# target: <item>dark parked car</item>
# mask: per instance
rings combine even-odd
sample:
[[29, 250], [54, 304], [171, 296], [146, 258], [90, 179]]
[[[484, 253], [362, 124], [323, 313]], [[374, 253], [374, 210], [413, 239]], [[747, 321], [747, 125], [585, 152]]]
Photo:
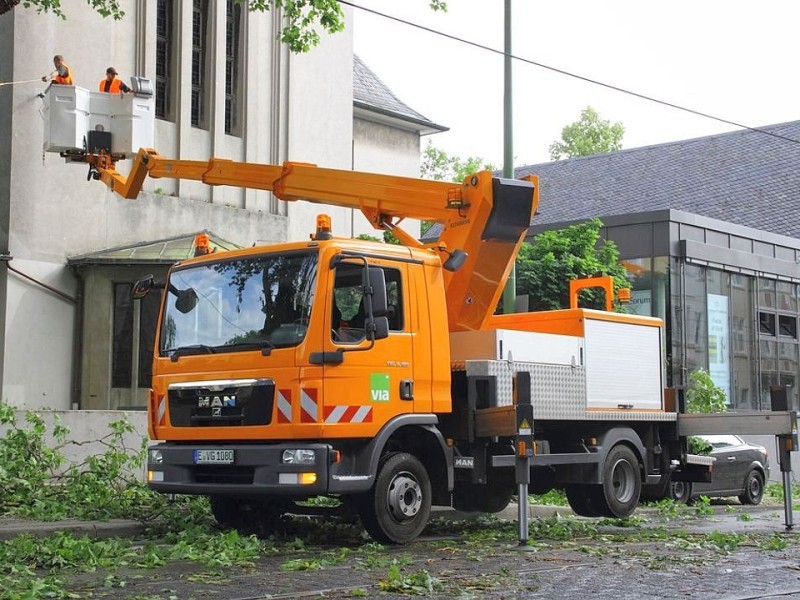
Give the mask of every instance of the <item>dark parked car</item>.
[[712, 482], [706, 483], [672, 482], [669, 489], [670, 497], [679, 502], [687, 502], [700, 496], [718, 497], [725, 496], [737, 496], [742, 504], [758, 505], [762, 500], [765, 484], [769, 479], [769, 467], [767, 451], [763, 446], [749, 443], [735, 435], [706, 435], [701, 437], [712, 446], [711, 456], [716, 458], [713, 469]]

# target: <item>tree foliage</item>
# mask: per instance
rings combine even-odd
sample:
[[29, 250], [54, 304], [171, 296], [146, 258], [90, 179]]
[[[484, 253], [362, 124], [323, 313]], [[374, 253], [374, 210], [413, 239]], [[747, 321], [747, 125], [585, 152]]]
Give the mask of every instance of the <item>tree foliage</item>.
[[[484, 170], [497, 170], [494, 165], [487, 162], [481, 157], [473, 156], [463, 159], [459, 156], [449, 155], [443, 150], [433, 145], [430, 139], [423, 153], [420, 171], [421, 177], [438, 181], [462, 182], [467, 175]], [[433, 223], [429, 221], [422, 221], [421, 231], [423, 235], [429, 230]]]
[[[285, 22], [280, 34], [281, 42], [286, 43], [292, 52], [307, 52], [320, 42], [320, 31], [331, 34], [342, 31], [345, 27], [344, 14], [338, 0], [235, 0], [238, 4], [245, 5], [252, 11], [283, 10]], [[119, 0], [86, 0], [93, 10], [104, 17], [111, 17], [116, 20], [122, 19], [125, 15]], [[51, 12], [62, 18], [67, 18], [60, 0], [23, 0], [22, 5], [27, 8], [33, 8], [39, 13]], [[429, 6], [435, 11], [447, 11], [447, 4], [442, 0], [429, 0]]]
[[464, 159], [454, 155], [448, 155], [445, 151], [434, 146], [430, 139], [423, 153], [420, 173], [423, 178], [439, 181], [446, 181], [461, 182], [467, 175], [484, 170], [497, 170], [494, 165], [477, 156], [471, 156]]
[[696, 369], [689, 374], [689, 386], [686, 393], [686, 412], [691, 413], [718, 413], [727, 411], [727, 398], [724, 390], [715, 384], [710, 375], [705, 369]]
[[549, 148], [550, 155], [552, 160], [606, 153], [622, 149], [622, 140], [624, 133], [624, 127], [620, 122], [612, 123], [607, 120], [602, 120], [599, 115], [591, 106], [587, 106], [582, 112], [579, 120], [567, 126], [562, 129], [562, 139], [551, 144]]
[[[536, 235], [532, 243], [525, 243], [521, 248], [516, 262], [517, 294], [528, 294], [530, 311], [563, 309], [569, 307], [569, 280], [599, 274], [613, 276], [615, 293], [620, 287], [629, 287], [624, 266], [619, 261], [619, 252], [613, 241], [601, 240], [600, 231], [603, 225], [599, 219], [595, 218], [587, 222], [573, 225], [560, 230], [547, 231]], [[601, 290], [589, 289], [581, 291], [580, 306], [586, 308], [605, 309], [605, 295]]]

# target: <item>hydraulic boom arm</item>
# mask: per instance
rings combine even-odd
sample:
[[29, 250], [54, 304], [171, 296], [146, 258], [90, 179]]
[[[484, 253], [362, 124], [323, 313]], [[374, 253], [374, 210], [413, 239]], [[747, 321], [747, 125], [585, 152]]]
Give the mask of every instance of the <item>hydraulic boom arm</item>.
[[85, 156], [92, 174], [120, 196], [130, 199], [137, 197], [147, 176], [200, 181], [209, 185], [225, 185], [271, 191], [278, 198], [288, 201], [300, 200], [360, 209], [374, 228], [390, 231], [405, 245], [421, 247], [425, 246], [397, 226], [405, 217], [442, 223], [443, 228], [439, 240], [426, 246], [445, 254], [459, 248], [469, 254], [466, 263], [457, 272], [445, 272], [444, 279], [451, 330], [480, 329], [493, 313], [518, 249], [523, 240], [538, 202], [538, 180], [533, 176], [524, 181], [494, 178], [490, 171], [468, 176], [462, 184], [323, 168], [309, 164], [288, 162], [282, 166], [237, 162], [215, 158], [205, 161], [166, 159], [153, 150], [142, 148], [139, 152], [127, 177], [116, 171], [114, 161], [106, 154]]

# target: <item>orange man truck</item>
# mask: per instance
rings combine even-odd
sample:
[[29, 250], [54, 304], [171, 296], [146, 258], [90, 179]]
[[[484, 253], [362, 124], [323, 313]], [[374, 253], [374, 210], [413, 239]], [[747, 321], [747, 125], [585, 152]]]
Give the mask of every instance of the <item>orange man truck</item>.
[[[334, 237], [329, 220], [321, 215], [309, 240], [207, 254], [173, 265], [163, 286], [147, 278], [137, 283], [135, 295], [163, 287], [148, 413], [151, 444], [146, 475], [151, 488], [167, 493], [208, 495], [215, 517], [226, 526], [268, 528], [283, 514], [296, 510], [295, 501], [332, 494], [357, 511], [367, 531], [380, 542], [408, 543], [422, 532], [434, 503], [468, 511], [501, 511], [517, 491], [564, 488], [572, 508], [581, 515], [627, 516], [636, 508], [642, 489], [672, 479], [698, 480], [710, 477], [710, 460], [689, 462], [675, 404], [664, 393], [661, 323], [658, 319], [576, 308], [549, 312], [494, 315], [503, 287], [538, 202], [538, 180], [505, 180], [483, 171], [458, 184], [327, 169], [305, 164], [259, 165], [213, 159], [207, 162], [172, 160], [142, 149], [126, 177], [117, 172], [108, 155], [87, 156], [92, 175], [126, 198], [136, 198], [145, 177], [172, 177], [268, 190], [281, 198], [359, 208], [376, 229], [393, 232], [402, 246]], [[404, 217], [440, 222], [444, 229], [436, 243], [421, 244], [399, 226]]]

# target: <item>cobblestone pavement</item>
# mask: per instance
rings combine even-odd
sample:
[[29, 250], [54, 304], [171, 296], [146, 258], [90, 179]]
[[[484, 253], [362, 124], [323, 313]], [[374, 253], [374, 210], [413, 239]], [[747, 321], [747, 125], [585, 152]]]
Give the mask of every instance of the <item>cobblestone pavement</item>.
[[[742, 507], [738, 505], [714, 505], [715, 515], [665, 515], [654, 510], [637, 512], [635, 518], [615, 523], [571, 517], [541, 517], [532, 519], [530, 544], [522, 549], [517, 545], [515, 524], [504, 521], [481, 523], [438, 522], [421, 540], [404, 547], [383, 547], [364, 540], [363, 544], [330, 540], [330, 545], [309, 547], [292, 556], [265, 556], [249, 567], [208, 568], [186, 561], [146, 571], [123, 568], [78, 575], [66, 586], [80, 597], [153, 599], [157, 598], [253, 600], [271, 598], [408, 598], [410, 594], [438, 598], [476, 598], [499, 599], [533, 598], [694, 599], [747, 600], [759, 598], [800, 598], [800, 535], [785, 530], [781, 507]], [[309, 570], [287, 570], [301, 563]]]

